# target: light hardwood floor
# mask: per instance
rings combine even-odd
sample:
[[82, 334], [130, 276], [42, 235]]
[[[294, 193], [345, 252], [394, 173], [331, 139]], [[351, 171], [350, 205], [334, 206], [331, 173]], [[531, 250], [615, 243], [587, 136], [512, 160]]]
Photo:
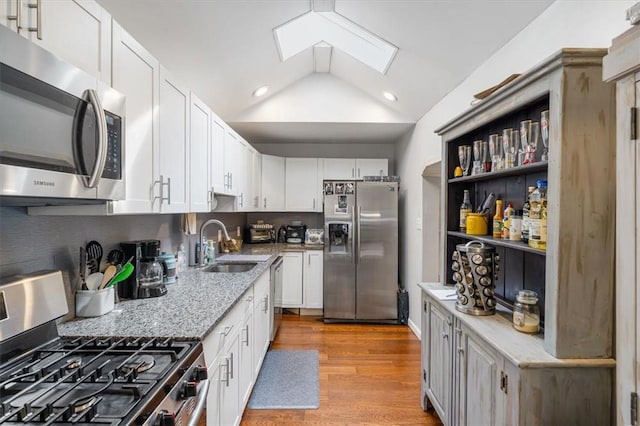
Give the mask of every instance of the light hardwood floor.
[[436, 414], [422, 412], [420, 405], [420, 343], [407, 326], [351, 324], [324, 324], [321, 318], [285, 314], [276, 339], [270, 349], [317, 349], [319, 353], [320, 395], [320, 408], [316, 410], [245, 410], [241, 425], [294, 425], [305, 424], [328, 425], [442, 425]]

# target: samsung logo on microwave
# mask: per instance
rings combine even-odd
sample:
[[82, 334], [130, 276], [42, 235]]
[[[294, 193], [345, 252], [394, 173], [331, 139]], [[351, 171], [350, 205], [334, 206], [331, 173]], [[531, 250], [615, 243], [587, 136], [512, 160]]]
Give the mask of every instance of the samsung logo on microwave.
[[51, 181], [37, 180], [33, 180], [33, 182], [34, 186], [38, 186], [55, 187], [55, 182]]

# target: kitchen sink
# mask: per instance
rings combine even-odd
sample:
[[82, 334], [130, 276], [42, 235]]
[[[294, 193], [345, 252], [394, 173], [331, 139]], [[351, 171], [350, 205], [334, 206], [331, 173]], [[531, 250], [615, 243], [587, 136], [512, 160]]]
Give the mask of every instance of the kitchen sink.
[[254, 268], [258, 264], [254, 262], [237, 262], [229, 263], [220, 262], [204, 267], [201, 271], [208, 272], [233, 273], [246, 272]]

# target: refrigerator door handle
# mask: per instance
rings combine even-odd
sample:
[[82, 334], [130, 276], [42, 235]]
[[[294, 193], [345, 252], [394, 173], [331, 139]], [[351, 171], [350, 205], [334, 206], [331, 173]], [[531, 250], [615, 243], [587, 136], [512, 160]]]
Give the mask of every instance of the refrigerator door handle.
[[356, 226], [357, 248], [357, 258], [354, 251], [354, 258], [356, 259], [355, 264], [359, 264], [361, 248], [361, 240], [360, 236], [361, 232], [360, 226], [361, 216], [361, 206], [358, 206], [358, 212], [357, 217], [354, 218], [356, 222]]

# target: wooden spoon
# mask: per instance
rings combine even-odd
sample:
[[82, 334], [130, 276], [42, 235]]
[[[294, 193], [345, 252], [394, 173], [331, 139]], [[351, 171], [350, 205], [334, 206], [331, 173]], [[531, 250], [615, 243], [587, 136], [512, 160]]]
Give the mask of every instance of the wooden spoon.
[[116, 273], [117, 271], [117, 267], [113, 265], [109, 265], [105, 270], [103, 274], [103, 278], [99, 287], [99, 289], [103, 289]]

